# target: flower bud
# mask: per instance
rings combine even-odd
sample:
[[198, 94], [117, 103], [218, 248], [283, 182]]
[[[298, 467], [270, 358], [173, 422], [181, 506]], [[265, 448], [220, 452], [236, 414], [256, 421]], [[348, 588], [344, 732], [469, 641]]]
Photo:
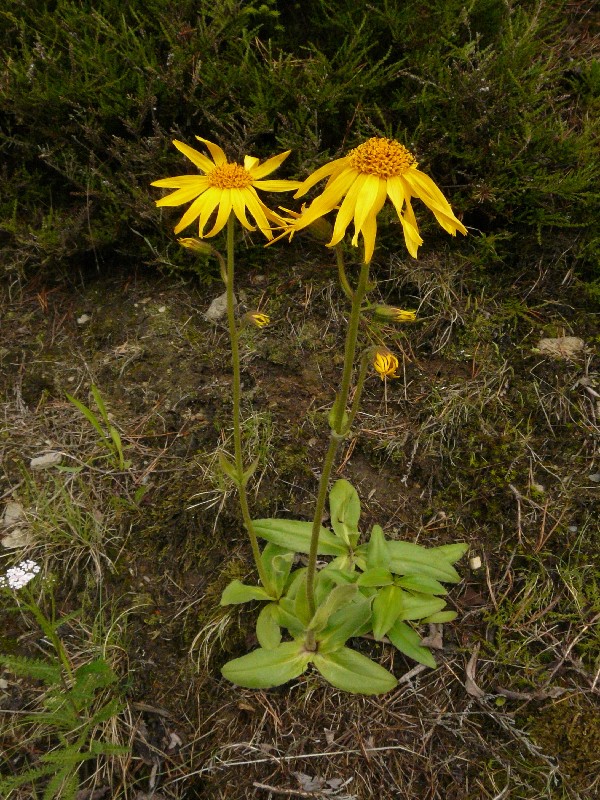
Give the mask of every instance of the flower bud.
[[186, 248], [200, 253], [205, 255], [209, 255], [214, 251], [211, 245], [196, 238], [180, 238], [176, 241], [182, 246]]
[[395, 378], [400, 376], [395, 375], [399, 365], [398, 358], [388, 349], [385, 347], [376, 347], [373, 352], [373, 364], [374, 368], [383, 381], [386, 377]]
[[416, 311], [404, 310], [397, 307], [382, 305], [378, 305], [373, 308], [373, 314], [378, 318], [384, 321], [402, 323], [415, 321], [416, 317]]
[[242, 320], [242, 324], [249, 324], [261, 329], [269, 325], [270, 321], [270, 317], [263, 313], [256, 311], [250, 311], [243, 315]]

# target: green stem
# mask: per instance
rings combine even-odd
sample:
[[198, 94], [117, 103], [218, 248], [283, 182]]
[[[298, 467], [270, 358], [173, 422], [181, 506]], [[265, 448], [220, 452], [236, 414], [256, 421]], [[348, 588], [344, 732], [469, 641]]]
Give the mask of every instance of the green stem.
[[344, 433], [348, 432], [352, 426], [359, 407], [365, 380], [370, 361], [370, 351], [366, 350], [362, 355], [360, 365], [360, 369], [352, 404], [348, 417], [346, 425], [344, 429]]
[[238, 489], [243, 521], [249, 536], [253, 556], [260, 580], [267, 591], [271, 592], [271, 586], [261, 560], [261, 554], [249, 511], [244, 473], [241, 426], [240, 419], [241, 391], [241, 373], [239, 351], [239, 332], [235, 317], [234, 296], [234, 214], [231, 212], [227, 224], [227, 272], [226, 277], [227, 311], [228, 323], [231, 345], [233, 373], [233, 422], [235, 465], [237, 474], [236, 484]]
[[[352, 308], [346, 338], [344, 364], [340, 390], [335, 401], [335, 411], [329, 445], [321, 474], [312, 529], [307, 574], [307, 596], [310, 614], [314, 614], [316, 610], [315, 593], [314, 589], [320, 527], [326, 499], [329, 481], [338, 448], [349, 426], [343, 422], [349, 394], [358, 334], [362, 302], [367, 290], [369, 270], [369, 263], [362, 263], [357, 290], [352, 293]], [[306, 645], [311, 650], [313, 636], [309, 636]]]
[[335, 251], [338, 270], [338, 275], [341, 286], [348, 299], [352, 302], [353, 300], [354, 293], [348, 281], [345, 270], [345, 266], [343, 256], [343, 247], [341, 243], [338, 243], [335, 247]]

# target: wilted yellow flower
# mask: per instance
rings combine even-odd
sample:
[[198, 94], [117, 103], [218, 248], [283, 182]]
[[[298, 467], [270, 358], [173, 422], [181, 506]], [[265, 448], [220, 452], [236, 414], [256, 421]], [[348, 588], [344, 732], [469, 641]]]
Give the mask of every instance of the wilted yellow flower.
[[378, 305], [373, 308], [373, 313], [382, 320], [393, 322], [402, 322], [400, 323], [416, 321], [416, 311], [404, 310], [397, 307], [382, 305]]
[[255, 326], [259, 328], [263, 328], [269, 325], [270, 321], [270, 317], [263, 313], [255, 311], [245, 313], [242, 319], [246, 322]]
[[[268, 239], [273, 239], [269, 221], [281, 224], [282, 219], [265, 205], [257, 194], [257, 189], [272, 192], [290, 191], [298, 187], [298, 182], [285, 180], [261, 180], [279, 166], [291, 151], [269, 158], [261, 164], [257, 158], [245, 155], [243, 166], [234, 162], [228, 162], [222, 148], [197, 135], [198, 140], [204, 143], [212, 156], [212, 160], [205, 155], [182, 142], [174, 140], [173, 144], [205, 174], [176, 176], [155, 181], [150, 185], [178, 190], [157, 201], [156, 206], [177, 206], [193, 201], [173, 231], [177, 234], [199, 218], [198, 233], [200, 238], [216, 236], [225, 225], [232, 211], [243, 226], [249, 230], [257, 229], [248, 221], [246, 208], [259, 229]], [[216, 210], [216, 221], [208, 233], [204, 233], [205, 226]]]
[[416, 159], [402, 144], [386, 138], [373, 137], [352, 150], [347, 156], [333, 161], [317, 170], [302, 183], [295, 195], [296, 199], [302, 196], [313, 186], [327, 176], [328, 181], [321, 195], [314, 199], [301, 218], [293, 222], [295, 230], [311, 225], [315, 220], [331, 211], [341, 202], [329, 247], [341, 242], [350, 221], [354, 221], [353, 245], [357, 246], [359, 233], [363, 236], [366, 262], [370, 262], [374, 250], [377, 228], [376, 218], [388, 197], [393, 204], [403, 228], [406, 245], [410, 254], [416, 259], [418, 248], [422, 243], [411, 203], [413, 197], [420, 198], [432, 212], [440, 225], [453, 236], [458, 231], [466, 235], [467, 229], [454, 215], [449, 204], [432, 179], [418, 169]]
[[387, 377], [393, 378], [397, 377], [396, 372], [399, 366], [399, 362], [396, 356], [391, 351], [384, 347], [379, 347], [374, 350], [373, 359], [373, 364], [374, 368], [383, 380]]

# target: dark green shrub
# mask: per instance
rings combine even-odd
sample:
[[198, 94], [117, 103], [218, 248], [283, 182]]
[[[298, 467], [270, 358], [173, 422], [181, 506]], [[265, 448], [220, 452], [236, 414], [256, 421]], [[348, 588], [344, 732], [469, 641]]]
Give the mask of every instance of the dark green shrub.
[[[442, 0], [375, 3], [366, 11], [349, 0], [309, 0], [303, 3], [150, 0], [123, 5], [107, 0], [10, 0], [0, 15], [0, 41], [5, 57], [0, 78], [0, 150], [4, 162], [0, 175], [0, 231], [5, 269], [103, 261], [120, 254], [176, 266], [187, 258], [170, 244], [169, 227], [152, 204], [157, 194], [147, 186], [152, 179], [189, 169], [169, 143], [174, 136], [192, 142], [196, 132], [221, 142], [233, 158], [247, 151], [262, 157], [290, 147], [295, 151], [278, 175], [300, 175], [375, 133], [396, 137], [416, 152], [425, 171], [431, 171], [475, 235], [457, 245], [485, 264], [490, 252], [508, 263], [546, 253], [550, 260], [568, 249], [570, 259], [589, 279], [598, 278], [598, 245], [592, 230], [598, 211], [598, 65], [567, 3]], [[428, 233], [428, 246], [437, 247], [433, 225]]]

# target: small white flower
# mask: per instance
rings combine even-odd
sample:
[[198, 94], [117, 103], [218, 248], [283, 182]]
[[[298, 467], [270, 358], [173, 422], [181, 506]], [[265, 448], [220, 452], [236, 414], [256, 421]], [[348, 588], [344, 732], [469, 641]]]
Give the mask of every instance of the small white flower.
[[26, 560], [14, 567], [9, 568], [4, 576], [0, 576], [0, 588], [5, 587], [15, 590], [22, 588], [34, 578], [40, 571], [40, 566], [35, 562], [31, 560]]

